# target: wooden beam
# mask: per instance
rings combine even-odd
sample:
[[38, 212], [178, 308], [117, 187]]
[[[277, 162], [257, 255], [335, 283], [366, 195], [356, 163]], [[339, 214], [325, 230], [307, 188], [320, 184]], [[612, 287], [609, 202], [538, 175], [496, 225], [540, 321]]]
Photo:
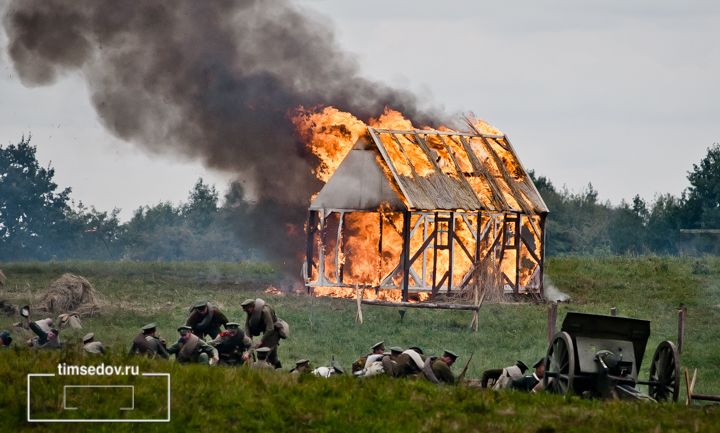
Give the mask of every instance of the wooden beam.
[[407, 303], [408, 299], [409, 273], [410, 264], [409, 266], [410, 235], [411, 214], [408, 210], [403, 213], [403, 238], [402, 261], [403, 276], [402, 285], [402, 293], [403, 301]]
[[437, 309], [456, 310], [479, 311], [480, 306], [460, 304], [430, 303], [397, 302], [377, 300], [367, 300], [363, 299], [362, 304], [393, 307], [414, 308]]

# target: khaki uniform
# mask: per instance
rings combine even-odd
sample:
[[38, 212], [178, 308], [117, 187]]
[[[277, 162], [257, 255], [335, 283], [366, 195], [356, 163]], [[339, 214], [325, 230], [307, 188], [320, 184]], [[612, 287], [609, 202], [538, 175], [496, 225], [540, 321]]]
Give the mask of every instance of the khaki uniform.
[[260, 360], [256, 361], [251, 364], [251, 368], [256, 369], [267, 369], [274, 370], [275, 368], [273, 365], [264, 360]]
[[208, 305], [208, 310], [207, 314], [203, 315], [198, 311], [194, 310], [187, 320], [186, 325], [191, 327], [194, 334], [203, 339], [207, 335], [214, 339], [217, 337], [220, 332], [221, 326], [224, 326], [228, 321], [227, 317], [217, 308]]
[[191, 334], [187, 340], [180, 339], [170, 347], [167, 351], [170, 354], [174, 354], [178, 363], [198, 363], [207, 364], [211, 358], [217, 357], [218, 353], [216, 349], [194, 334]]
[[245, 328], [245, 334], [250, 337], [262, 336], [258, 347], [269, 347], [271, 350], [266, 360], [277, 368], [281, 368], [277, 353], [277, 347], [281, 338], [275, 323], [278, 321], [275, 310], [261, 299], [256, 299], [255, 304], [255, 308], [252, 314], [246, 314]]
[[238, 329], [238, 333], [234, 336], [230, 335], [227, 331], [223, 332], [215, 339], [209, 342], [209, 344], [217, 349], [219, 356], [219, 362], [223, 364], [232, 365], [242, 365], [244, 362], [242, 358], [243, 353], [251, 347], [251, 339], [244, 335], [243, 331]]
[[450, 366], [444, 361], [439, 358], [431, 361], [431, 368], [434, 375], [441, 383], [451, 384], [455, 384], [456, 379], [454, 375], [451, 370]]
[[[383, 359], [383, 366], [386, 368], [385, 373], [394, 377], [406, 377], [416, 375], [422, 371], [422, 366], [417, 363], [424, 363], [425, 359], [415, 351], [407, 350], [400, 354], [394, 362], [388, 362]], [[387, 359], [390, 361], [388, 356]]]
[[154, 357], [158, 356], [165, 359], [169, 358], [168, 352], [165, 346], [158, 337], [141, 333], [133, 339], [132, 345], [129, 351], [130, 355], [145, 355], [149, 357]]

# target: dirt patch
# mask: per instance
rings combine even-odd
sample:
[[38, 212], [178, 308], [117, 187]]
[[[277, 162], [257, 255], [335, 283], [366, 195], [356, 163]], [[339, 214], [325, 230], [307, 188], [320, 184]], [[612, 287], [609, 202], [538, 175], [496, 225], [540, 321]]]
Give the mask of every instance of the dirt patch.
[[98, 303], [97, 292], [93, 285], [84, 277], [66, 273], [50, 284], [46, 293], [41, 297], [39, 308], [49, 313], [59, 314], [64, 313], [76, 313], [82, 316], [93, 315], [99, 311]]

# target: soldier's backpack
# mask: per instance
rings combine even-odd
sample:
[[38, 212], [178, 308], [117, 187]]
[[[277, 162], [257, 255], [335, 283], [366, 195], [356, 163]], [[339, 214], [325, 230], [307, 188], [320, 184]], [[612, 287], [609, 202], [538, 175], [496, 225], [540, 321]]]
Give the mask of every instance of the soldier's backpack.
[[283, 339], [287, 339], [289, 336], [290, 331], [288, 323], [282, 319], [278, 319], [275, 323], [275, 328], [277, 329], [279, 336]]

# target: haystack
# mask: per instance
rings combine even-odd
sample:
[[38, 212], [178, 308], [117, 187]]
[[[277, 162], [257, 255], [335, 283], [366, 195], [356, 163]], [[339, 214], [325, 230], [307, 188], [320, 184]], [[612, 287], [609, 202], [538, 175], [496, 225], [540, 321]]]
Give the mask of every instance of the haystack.
[[65, 313], [76, 313], [80, 315], [91, 315], [98, 311], [97, 292], [93, 285], [84, 277], [66, 273], [50, 284], [46, 293], [40, 301], [40, 309], [50, 313], [58, 314]]

